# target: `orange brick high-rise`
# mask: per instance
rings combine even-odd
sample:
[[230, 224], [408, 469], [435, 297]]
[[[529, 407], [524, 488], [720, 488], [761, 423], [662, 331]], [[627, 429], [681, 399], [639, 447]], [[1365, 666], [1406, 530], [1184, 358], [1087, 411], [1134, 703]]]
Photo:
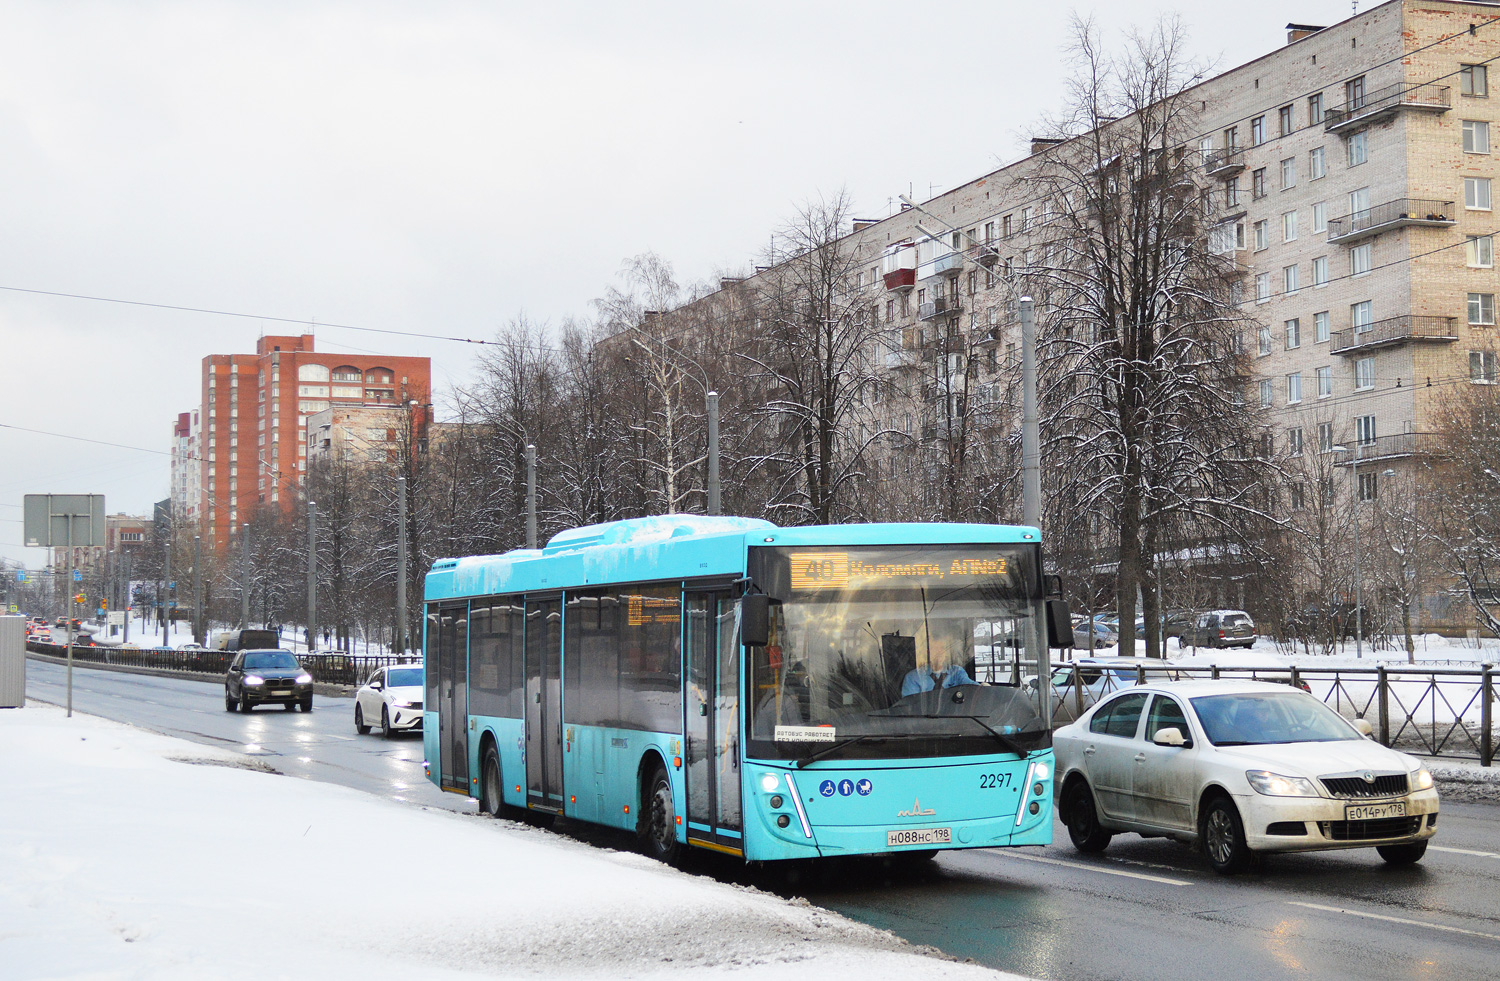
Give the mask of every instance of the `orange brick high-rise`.
[[338, 405], [398, 406], [418, 402], [416, 425], [425, 426], [430, 409], [430, 358], [316, 353], [313, 334], [296, 336], [265, 336], [259, 339], [255, 354], [210, 355], [203, 359], [200, 446], [202, 532], [206, 543], [221, 549], [232, 540], [233, 529], [248, 519], [259, 505], [275, 503], [289, 506], [306, 474], [306, 422], [309, 415]]

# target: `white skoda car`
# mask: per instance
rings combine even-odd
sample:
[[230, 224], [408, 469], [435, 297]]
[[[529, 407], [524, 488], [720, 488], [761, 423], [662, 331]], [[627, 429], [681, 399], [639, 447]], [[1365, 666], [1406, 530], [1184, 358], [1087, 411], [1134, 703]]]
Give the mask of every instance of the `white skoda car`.
[[422, 727], [424, 690], [423, 683], [423, 666], [419, 664], [404, 664], [377, 670], [355, 696], [354, 722], [358, 734], [368, 734], [372, 725], [379, 725], [384, 736], [390, 738], [395, 732], [418, 730]]
[[1369, 738], [1368, 722], [1350, 723], [1309, 694], [1277, 684], [1237, 681], [1191, 681], [1141, 685], [1106, 697], [1077, 721], [1054, 732], [1059, 812], [1074, 845], [1083, 852], [1102, 852], [1114, 834], [1127, 832], [1197, 843], [1216, 870], [1229, 875], [1246, 867], [1255, 852], [1374, 847], [1386, 862], [1401, 866], [1419, 861], [1436, 829], [1439, 803], [1430, 773], [1416, 758], [1384, 747]]

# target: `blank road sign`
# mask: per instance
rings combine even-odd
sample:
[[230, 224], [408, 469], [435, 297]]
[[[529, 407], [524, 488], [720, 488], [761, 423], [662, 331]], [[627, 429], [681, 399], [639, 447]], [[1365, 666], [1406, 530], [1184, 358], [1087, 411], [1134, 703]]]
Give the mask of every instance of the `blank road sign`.
[[63, 547], [71, 543], [76, 546], [105, 546], [105, 504], [103, 495], [67, 495], [27, 494], [23, 500], [23, 542], [28, 547]]

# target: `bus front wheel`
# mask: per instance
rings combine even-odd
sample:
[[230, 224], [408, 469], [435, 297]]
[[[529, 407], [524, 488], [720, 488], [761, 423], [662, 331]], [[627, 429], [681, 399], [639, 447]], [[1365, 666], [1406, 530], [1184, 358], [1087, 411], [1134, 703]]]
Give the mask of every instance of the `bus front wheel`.
[[504, 803], [503, 794], [503, 783], [498, 749], [491, 743], [486, 750], [481, 770], [481, 789], [480, 808], [482, 812], [491, 817], [516, 821], [526, 821], [527, 813], [524, 809]]
[[658, 762], [644, 785], [646, 792], [638, 828], [638, 834], [648, 855], [666, 864], [674, 864], [680, 855], [680, 844], [677, 839], [675, 808], [671, 785], [665, 767]]

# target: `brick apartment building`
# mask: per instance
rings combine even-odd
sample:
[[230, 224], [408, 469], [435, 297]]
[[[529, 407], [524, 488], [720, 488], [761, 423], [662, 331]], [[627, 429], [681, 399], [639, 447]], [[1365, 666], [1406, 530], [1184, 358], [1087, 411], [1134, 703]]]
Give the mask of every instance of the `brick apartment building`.
[[[424, 426], [430, 413], [431, 371], [429, 358], [316, 353], [313, 334], [260, 337], [254, 354], [211, 355], [203, 359], [201, 421], [197, 434], [199, 526], [206, 542], [218, 548], [230, 541], [233, 527], [249, 518], [254, 508], [263, 504], [290, 504], [307, 471], [307, 418], [336, 406], [364, 406], [392, 411], [415, 400], [417, 425]], [[183, 476], [184, 514], [190, 514], [191, 478]], [[174, 509], [179, 484], [174, 457]], [[191, 468], [191, 456], [184, 455], [185, 466]]]
[[[1245, 342], [1253, 356], [1253, 391], [1275, 421], [1273, 453], [1288, 459], [1321, 452], [1346, 476], [1358, 444], [1360, 496], [1375, 495], [1379, 475], [1425, 451], [1437, 394], [1459, 384], [1496, 382], [1493, 180], [1500, 104], [1488, 86], [1488, 63], [1500, 57], [1500, 4], [1449, 0], [1393, 0], [1330, 27], [1289, 25], [1287, 45], [1203, 82], [1183, 96], [1197, 101], [1199, 128], [1184, 149], [1200, 155], [1204, 190], [1214, 197], [1216, 251], [1233, 255], [1246, 274], [1245, 313], [1260, 326]], [[1033, 199], [1040, 162], [1062, 141], [1037, 139], [1029, 156], [882, 220], [859, 220], [839, 245], [864, 263], [849, 286], [866, 297], [883, 336], [866, 361], [894, 394], [874, 405], [869, 425], [919, 436], [932, 430], [933, 405], [918, 395], [935, 362], [930, 352], [939, 334], [957, 330], [981, 345], [980, 386], [1011, 385], [1019, 373], [1019, 329], [1010, 312], [1016, 294], [1006, 272], [1025, 270], [1055, 202]], [[763, 269], [698, 302], [705, 311], [775, 272]]]

